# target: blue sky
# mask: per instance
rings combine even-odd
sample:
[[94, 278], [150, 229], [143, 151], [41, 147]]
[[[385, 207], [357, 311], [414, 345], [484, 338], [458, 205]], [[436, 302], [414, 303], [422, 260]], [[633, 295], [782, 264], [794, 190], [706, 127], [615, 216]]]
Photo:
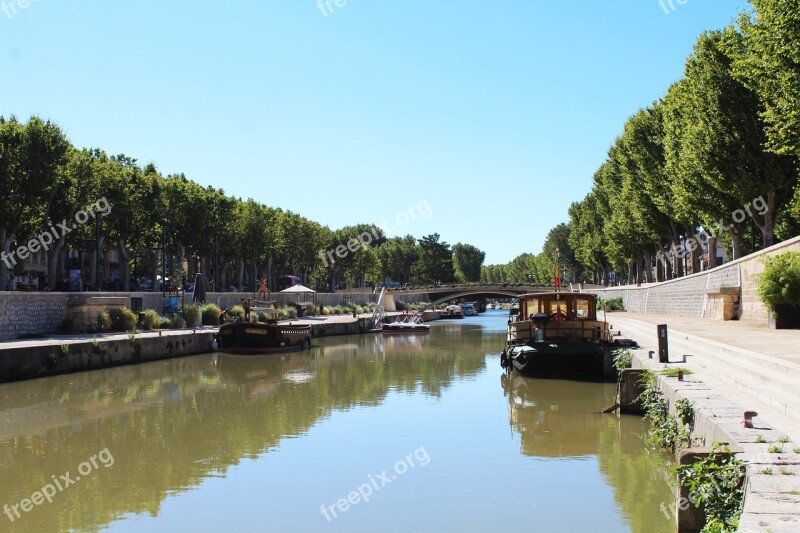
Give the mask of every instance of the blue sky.
[[[194, 181], [295, 212], [334, 228], [356, 223], [384, 224], [396, 233], [420, 236], [438, 231], [448, 243], [467, 242], [487, 251], [487, 263], [504, 263], [523, 252], [539, 253], [548, 229], [568, 219], [567, 208], [589, 191], [593, 174], [628, 117], [661, 96], [682, 73], [684, 61], [701, 31], [723, 27], [749, 5], [743, 0], [688, 0], [661, 8], [657, 0], [485, 0], [348, 0], [319, 7], [316, 0], [275, 0], [187, 1], [29, 0], [27, 7], [0, 0], [0, 114], [25, 119], [33, 113], [58, 122], [76, 146], [95, 147], [154, 163], [165, 174], [183, 172]], [[424, 204], [428, 217], [414, 216]]]

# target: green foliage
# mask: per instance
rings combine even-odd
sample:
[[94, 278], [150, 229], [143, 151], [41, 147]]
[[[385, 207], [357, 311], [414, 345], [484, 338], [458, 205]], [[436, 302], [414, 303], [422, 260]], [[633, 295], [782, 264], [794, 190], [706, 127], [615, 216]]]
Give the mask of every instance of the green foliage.
[[660, 375], [674, 378], [678, 377], [680, 371], [682, 371], [684, 375], [689, 375], [693, 373], [690, 369], [679, 367], [670, 367], [660, 371]]
[[783, 453], [783, 447], [778, 445], [773, 444], [767, 449], [768, 453]]
[[607, 305], [608, 311], [624, 311], [624, 307], [623, 300], [620, 296], [616, 298], [605, 299], [597, 298], [596, 302], [596, 306], [597, 310], [603, 310]]
[[183, 318], [186, 323], [186, 326], [192, 328], [198, 327], [200, 324], [201, 316], [201, 312], [200, 307], [194, 304], [185, 304], [180, 307], [179, 313]]
[[110, 314], [106, 311], [101, 311], [103, 312], [98, 313], [96, 320], [96, 331], [101, 332], [106, 332], [111, 331], [112, 327], [112, 322]]
[[103, 344], [96, 338], [93, 338], [91, 342], [92, 348], [93, 353], [98, 354], [104, 354], [108, 353], [108, 348]]
[[452, 259], [455, 272], [455, 280], [461, 282], [475, 282], [480, 280], [481, 270], [485, 257], [485, 253], [476, 247], [468, 244], [458, 243], [452, 246]]
[[259, 312], [257, 315], [257, 321], [263, 323], [267, 323], [270, 318], [271, 315], [267, 313], [263, 312]]
[[172, 320], [168, 317], [160, 317], [158, 325], [159, 330], [160, 329], [168, 329], [172, 328]]
[[632, 352], [629, 350], [617, 350], [612, 354], [613, 360], [613, 366], [616, 368], [618, 372], [624, 369], [631, 368], [632, 362]]
[[657, 376], [651, 372], [645, 372], [641, 378], [642, 390], [639, 400], [645, 412], [645, 418], [651, 422], [650, 436], [654, 443], [658, 444], [674, 453], [679, 449], [687, 447], [691, 444], [691, 432], [694, 421], [694, 414], [691, 402], [685, 399], [678, 400], [675, 405], [675, 414], [670, 414], [669, 410], [662, 393], [657, 384]]
[[700, 457], [692, 464], [676, 466], [676, 471], [680, 485], [689, 490], [695, 501], [695, 506], [703, 506], [706, 516], [706, 523], [703, 532], [734, 532], [738, 527], [738, 521], [741, 511], [744, 494], [743, 484], [745, 473], [744, 464], [732, 455], [729, 448], [722, 446], [715, 446], [711, 455]]
[[764, 304], [773, 312], [778, 305], [800, 305], [800, 252], [785, 252], [764, 258], [765, 268], [759, 279], [758, 294]]
[[155, 310], [149, 309], [144, 311], [140, 325], [142, 329], [147, 330], [152, 330], [158, 328], [160, 324], [161, 318]]
[[68, 357], [70, 352], [70, 345], [65, 343], [61, 343], [63, 344], [60, 344], [60, 355], [63, 359], [64, 358]]
[[135, 330], [139, 318], [133, 312], [126, 308], [112, 308], [108, 313], [111, 320], [111, 329], [114, 331], [128, 331]]
[[243, 307], [239, 305], [235, 305], [227, 309], [227, 317], [232, 320], [237, 319], [244, 320], [245, 316], [245, 311]]
[[212, 303], [208, 303], [201, 307], [201, 316], [203, 325], [210, 325], [214, 326], [219, 325], [219, 318], [221, 313], [221, 309], [216, 305]]
[[179, 312], [174, 314], [170, 315], [170, 328], [175, 329], [183, 329], [187, 327], [187, 323], [183, 316]]

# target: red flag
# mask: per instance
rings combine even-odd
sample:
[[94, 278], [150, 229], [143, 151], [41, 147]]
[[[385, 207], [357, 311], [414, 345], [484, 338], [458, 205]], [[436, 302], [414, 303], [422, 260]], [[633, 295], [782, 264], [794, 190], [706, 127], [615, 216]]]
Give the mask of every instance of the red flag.
[[557, 270], [556, 273], [554, 275], [554, 284], [555, 288], [559, 288], [560, 286], [560, 281]]

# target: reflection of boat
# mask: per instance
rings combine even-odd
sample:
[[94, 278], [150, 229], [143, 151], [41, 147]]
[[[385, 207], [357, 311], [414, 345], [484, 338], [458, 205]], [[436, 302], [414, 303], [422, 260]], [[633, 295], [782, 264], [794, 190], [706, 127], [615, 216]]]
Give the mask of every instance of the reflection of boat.
[[406, 313], [396, 317], [394, 322], [383, 325], [382, 330], [383, 333], [426, 333], [430, 330], [430, 326], [424, 323], [422, 317], [422, 313]]
[[509, 404], [509, 423], [521, 436], [521, 452], [526, 456], [553, 457], [597, 455], [600, 429], [616, 423], [613, 418], [607, 417], [600, 413], [601, 407], [613, 399], [614, 391], [612, 385], [569, 381], [539, 380], [515, 374], [510, 375], [502, 374], [501, 382]]
[[240, 321], [227, 323], [220, 326], [217, 338], [221, 351], [236, 354], [258, 354], [281, 353], [309, 348], [311, 344], [311, 336], [310, 325], [292, 325], [280, 324], [275, 320], [270, 320], [266, 323], [256, 323]]
[[614, 370], [611, 364], [612, 337], [607, 323], [596, 318], [595, 296], [591, 294], [553, 292], [520, 295], [518, 314], [510, 316], [508, 327], [507, 346], [501, 357], [501, 365], [505, 368], [511, 367], [520, 372], [537, 375], [578, 376], [598, 379], [615, 377]]

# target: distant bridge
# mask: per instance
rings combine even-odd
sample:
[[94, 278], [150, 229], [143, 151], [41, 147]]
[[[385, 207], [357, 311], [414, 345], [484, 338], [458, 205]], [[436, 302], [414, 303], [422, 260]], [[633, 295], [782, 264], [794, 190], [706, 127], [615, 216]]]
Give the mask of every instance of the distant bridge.
[[[395, 289], [388, 291], [386, 295], [391, 295], [396, 299], [409, 295], [424, 295], [430, 300], [432, 305], [436, 305], [461, 298], [484, 296], [488, 297], [495, 296], [515, 298], [522, 294], [545, 292], [551, 292], [555, 290], [553, 286], [527, 285], [504, 285], [452, 285], [404, 289]], [[569, 292], [571, 287], [567, 286], [563, 290]]]

